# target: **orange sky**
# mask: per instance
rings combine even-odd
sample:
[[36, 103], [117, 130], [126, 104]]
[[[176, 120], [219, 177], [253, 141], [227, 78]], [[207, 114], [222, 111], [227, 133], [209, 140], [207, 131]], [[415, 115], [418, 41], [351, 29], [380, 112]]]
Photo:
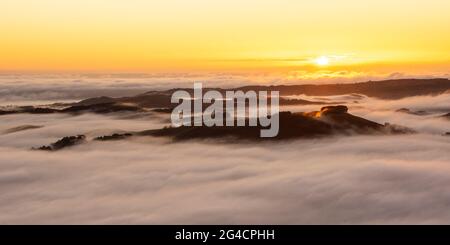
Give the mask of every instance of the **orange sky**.
[[[295, 1], [290, 0], [109, 0], [0, 0], [0, 71], [179, 71], [202, 70], [296, 70], [339, 69], [361, 71], [377, 70], [384, 71], [448, 71], [450, 66], [450, 1], [446, 0], [338, 0]], [[326, 60], [325, 64], [318, 65], [319, 56]]]

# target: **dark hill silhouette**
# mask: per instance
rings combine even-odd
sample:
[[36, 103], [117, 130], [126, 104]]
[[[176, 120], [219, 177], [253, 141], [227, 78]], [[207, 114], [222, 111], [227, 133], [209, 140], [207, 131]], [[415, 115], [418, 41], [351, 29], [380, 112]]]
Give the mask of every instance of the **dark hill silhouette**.
[[97, 103], [93, 102], [90, 104], [83, 104], [67, 105], [67, 107], [63, 109], [59, 109], [44, 107], [23, 106], [19, 107], [15, 110], [5, 111], [0, 110], [0, 115], [4, 115], [22, 113], [39, 114], [62, 113], [76, 114], [85, 113], [89, 112], [90, 113], [104, 114], [116, 112], [136, 112], [143, 111], [143, 108], [134, 105], [114, 102], [102, 103]]
[[304, 94], [314, 96], [324, 96], [350, 94], [352, 93], [361, 94], [371, 97], [386, 99], [398, 99], [412, 96], [427, 95], [435, 95], [444, 93], [450, 90], [450, 80], [439, 78], [437, 79], [401, 79], [395, 80], [373, 81], [359, 83], [339, 84], [309, 85], [291, 85], [269, 86], [249, 86], [238, 88], [238, 89], [246, 91], [251, 90], [269, 90], [280, 91], [280, 95], [289, 95]]
[[55, 151], [57, 151], [62, 149], [80, 144], [85, 142], [87, 140], [86, 139], [85, 135], [78, 135], [76, 136], [68, 136], [61, 139], [51, 144], [46, 146], [42, 146], [38, 148], [31, 148], [34, 150]]
[[116, 133], [115, 134], [104, 136], [97, 137], [93, 140], [100, 141], [108, 141], [119, 140], [127, 138], [133, 136], [131, 133], [120, 134]]
[[[318, 111], [303, 113], [279, 112], [280, 122], [279, 134], [273, 138], [260, 138], [260, 131], [263, 128], [259, 126], [226, 127], [212, 126], [214, 127], [197, 126], [165, 127], [161, 129], [151, 130], [147, 130], [139, 132], [129, 132], [121, 134], [116, 134], [98, 137], [93, 140], [98, 141], [103, 141], [122, 140], [133, 136], [138, 137], [152, 136], [157, 137], [170, 137], [176, 141], [181, 140], [208, 139], [227, 139], [236, 142], [236, 140], [248, 140], [254, 142], [273, 140], [308, 139], [322, 137], [330, 137], [336, 135], [370, 135], [403, 134], [414, 133], [414, 131], [408, 128], [387, 123], [383, 125], [366, 119], [349, 114], [347, 106], [327, 106]], [[41, 150], [54, 151], [79, 144], [85, 142], [85, 135], [74, 136], [66, 137], [48, 146], [43, 146], [36, 149]]]
[[311, 138], [335, 135], [368, 134], [396, 134], [413, 133], [413, 130], [403, 127], [387, 124], [383, 125], [366, 119], [349, 114], [347, 106], [327, 106], [318, 111], [306, 113], [302, 113], [280, 112], [280, 127], [278, 136], [274, 138], [260, 138], [260, 130], [263, 128], [259, 126], [253, 127], [248, 126], [240, 127], [217, 127], [195, 126], [168, 127], [161, 129], [144, 131], [136, 134], [142, 136], [144, 135], [173, 137], [176, 140], [200, 139], [213, 138], [232, 138], [252, 140], [271, 140], [273, 139], [280, 140], [300, 138]]
[[[361, 83], [341, 84], [307, 85], [290, 85], [268, 86], [247, 86], [235, 88], [230, 90], [255, 91], [279, 91], [281, 96], [285, 96], [305, 94], [311, 96], [324, 96], [353, 94], [357, 95], [362, 94], [367, 96], [385, 99], [398, 99], [411, 96], [428, 95], [437, 95], [450, 91], [450, 81], [447, 79], [402, 79], [400, 80], [370, 81]], [[75, 105], [93, 105], [96, 103], [103, 103], [110, 100], [120, 103], [126, 103], [147, 108], [170, 108], [174, 106], [170, 101], [172, 93], [180, 89], [179, 88], [162, 91], [152, 91], [132, 97], [114, 98], [116, 99], [105, 97], [93, 98], [81, 101]], [[298, 99], [292, 99], [280, 98], [280, 105], [310, 105], [329, 104], [325, 102], [310, 101]], [[226, 90], [219, 88], [203, 88], [204, 93], [210, 90], [216, 90], [224, 94]], [[193, 88], [180, 88], [193, 95]], [[338, 101], [332, 104], [339, 104]]]

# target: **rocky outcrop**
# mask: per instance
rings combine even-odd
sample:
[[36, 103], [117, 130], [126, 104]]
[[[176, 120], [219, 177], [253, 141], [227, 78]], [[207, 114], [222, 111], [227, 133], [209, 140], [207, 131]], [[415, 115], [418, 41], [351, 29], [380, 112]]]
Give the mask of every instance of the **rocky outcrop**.
[[384, 125], [359, 117], [353, 115], [348, 113], [348, 107], [343, 105], [336, 106], [330, 106], [322, 107], [320, 111], [315, 111], [302, 114], [308, 116], [315, 119], [319, 121], [325, 122], [333, 126], [337, 131], [342, 132], [351, 132], [359, 134], [365, 134], [371, 132], [375, 132], [392, 131], [393, 125]]
[[322, 115], [339, 114], [347, 113], [348, 111], [348, 107], [343, 105], [339, 105], [337, 106], [330, 106], [322, 107], [320, 111], [320, 112]]

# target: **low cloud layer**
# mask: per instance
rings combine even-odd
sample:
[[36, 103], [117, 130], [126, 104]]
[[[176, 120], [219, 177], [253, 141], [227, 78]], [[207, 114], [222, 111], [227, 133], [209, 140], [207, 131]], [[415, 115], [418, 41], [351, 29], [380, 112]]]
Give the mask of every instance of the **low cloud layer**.
[[[145, 137], [113, 142], [91, 142], [56, 152], [31, 151], [30, 147], [48, 144], [63, 136], [85, 134], [90, 138], [108, 133], [159, 128], [167, 124], [168, 115], [148, 114], [125, 114], [101, 115], [87, 114], [76, 116], [58, 114], [42, 115], [17, 114], [0, 116], [0, 224], [307, 224], [450, 224], [450, 164], [450, 137], [442, 136], [443, 132], [450, 131], [449, 121], [436, 117], [448, 109], [449, 94], [435, 97], [420, 97], [391, 101], [345, 96], [322, 98], [328, 101], [345, 101], [350, 107], [350, 112], [380, 122], [394, 122], [417, 130], [419, 134], [399, 136], [366, 136], [338, 137], [326, 139], [290, 141], [281, 143], [235, 144], [223, 144], [209, 141], [173, 143], [169, 139]], [[416, 116], [394, 111], [403, 107], [427, 110], [433, 114], [426, 116]], [[284, 108], [296, 111], [318, 110], [320, 105]], [[43, 126], [6, 134], [9, 129], [25, 125]]]
[[225, 145], [206, 143], [185, 143], [173, 144], [161, 139], [149, 138], [145, 140], [102, 143], [90, 143], [57, 153], [33, 152], [16, 148], [0, 147], [0, 186], [2, 194], [0, 198], [0, 223], [7, 224], [158, 224], [305, 224], [442, 223], [449, 223], [450, 186], [450, 140], [445, 137], [423, 135], [405, 136], [336, 138], [328, 140], [298, 141], [280, 144], [234, 145]]

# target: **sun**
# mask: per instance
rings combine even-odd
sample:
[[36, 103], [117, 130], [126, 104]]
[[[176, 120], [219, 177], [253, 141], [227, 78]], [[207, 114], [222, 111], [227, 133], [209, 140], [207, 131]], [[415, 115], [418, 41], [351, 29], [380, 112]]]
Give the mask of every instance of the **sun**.
[[315, 61], [316, 65], [321, 66], [325, 66], [329, 64], [329, 58], [325, 56], [322, 56], [315, 59]]

